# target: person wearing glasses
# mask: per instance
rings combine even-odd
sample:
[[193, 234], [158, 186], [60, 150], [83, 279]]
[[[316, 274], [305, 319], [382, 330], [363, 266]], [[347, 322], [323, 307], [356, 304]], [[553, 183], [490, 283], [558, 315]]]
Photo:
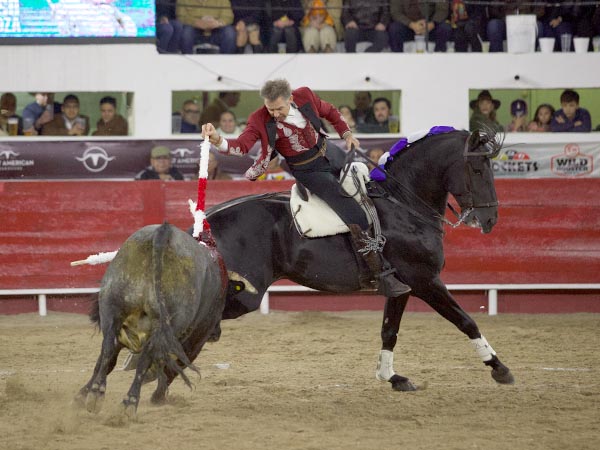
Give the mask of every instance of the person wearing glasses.
[[200, 115], [200, 110], [199, 106], [196, 101], [192, 100], [186, 100], [183, 104], [181, 112], [182, 116], [180, 133], [200, 133], [199, 123]]

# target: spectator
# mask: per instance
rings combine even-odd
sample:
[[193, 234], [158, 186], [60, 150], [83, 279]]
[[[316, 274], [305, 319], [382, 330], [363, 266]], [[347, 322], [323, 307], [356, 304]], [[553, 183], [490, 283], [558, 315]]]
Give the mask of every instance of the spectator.
[[478, 95], [477, 99], [470, 101], [470, 107], [473, 111], [469, 123], [469, 129], [472, 131], [487, 127], [497, 131], [501, 131], [504, 129], [496, 119], [496, 111], [501, 106], [501, 102], [498, 100], [493, 98], [491, 94], [488, 90], [483, 90]]
[[319, 52], [330, 53], [336, 48], [337, 36], [334, 26], [335, 26], [333, 17], [330, 15], [322, 0], [313, 0], [309, 2], [306, 14], [302, 21], [302, 29], [303, 43], [305, 51], [309, 53], [315, 53]]
[[218, 97], [213, 100], [204, 110], [200, 118], [200, 123], [212, 123], [215, 128], [219, 126], [219, 124], [221, 113], [228, 110], [236, 107], [239, 102], [240, 96], [240, 91], [226, 91], [224, 92], [219, 92]]
[[78, 97], [72, 94], [67, 94], [64, 99], [61, 108], [61, 113], [55, 114], [53, 120], [44, 125], [41, 131], [41, 135], [62, 136], [79, 136], [88, 135], [89, 131], [89, 118], [84, 115], [80, 115], [80, 105]]
[[301, 22], [304, 14], [301, 0], [271, 0], [271, 20], [272, 28], [269, 49], [271, 53], [278, 53], [278, 44], [285, 41], [286, 53], [298, 53], [301, 49], [301, 40], [299, 28]]
[[16, 114], [17, 104], [16, 96], [11, 93], [4, 93], [0, 98], [0, 127], [9, 135], [23, 135], [22, 122], [21, 117]]
[[97, 129], [93, 132], [92, 136], [128, 136], [128, 123], [126, 119], [117, 113], [117, 102], [115, 98], [110, 96], [104, 96], [99, 103], [101, 116], [96, 125]]
[[35, 101], [27, 105], [24, 109], [22, 114], [24, 123], [33, 123], [33, 130], [23, 130], [26, 132], [33, 135], [39, 134], [43, 126], [54, 118], [54, 112], [53, 95], [55, 94], [49, 93], [38, 92], [34, 93]]
[[567, 89], [560, 96], [561, 109], [556, 111], [551, 122], [550, 127], [551, 131], [556, 132], [591, 132], [591, 117], [589, 112], [585, 109], [579, 107], [579, 96], [577, 92], [573, 90]]
[[352, 111], [349, 105], [342, 105], [338, 107], [338, 108], [343, 118], [346, 122], [348, 125], [351, 131], [355, 132], [356, 130], [356, 123], [352, 114]]
[[238, 53], [244, 53], [246, 45], [249, 43], [252, 49], [253, 53], [263, 53], [264, 50], [260, 34], [260, 27], [262, 12], [262, 2], [258, 2], [251, 0], [231, 0], [231, 4], [234, 16], [233, 23], [236, 33], [236, 45]]
[[392, 22], [389, 27], [389, 37], [391, 50], [395, 52], [403, 52], [403, 43], [414, 40], [414, 35], [425, 36], [427, 41], [431, 40], [436, 42], [435, 52], [446, 52], [446, 43], [450, 39], [452, 32], [451, 26], [446, 21], [448, 18], [448, 3], [443, 1], [432, 3], [425, 3], [415, 0], [390, 0], [390, 7]]
[[527, 130], [531, 132], [550, 132], [550, 123], [555, 112], [555, 110], [553, 106], [549, 104], [542, 104], [536, 109], [533, 120], [529, 124]]
[[179, 53], [181, 50], [181, 43], [183, 31], [183, 25], [176, 17], [176, 13], [175, 9], [176, 3], [174, 0], [156, 0], [156, 26], [157, 48], [159, 53]]
[[164, 181], [179, 180], [183, 180], [183, 176], [176, 168], [172, 167], [170, 149], [165, 146], [156, 146], [151, 151], [150, 165], [135, 178], [142, 180], [154, 180], [159, 179]]
[[389, 118], [391, 114], [391, 102], [386, 98], [380, 97], [373, 100], [373, 113], [375, 121], [372, 123], [365, 123], [357, 125], [357, 131], [364, 133], [389, 133]]
[[344, 0], [341, 20], [345, 31], [345, 50], [349, 53], [356, 53], [356, 46], [359, 41], [368, 41], [373, 44], [364, 51], [368, 52], [381, 52], [388, 44], [388, 35], [386, 29], [390, 22], [390, 14], [387, 4], [379, 2], [374, 6], [371, 1], [363, 0]]
[[480, 37], [485, 35], [482, 27], [484, 12], [484, 7], [476, 4], [466, 3], [462, 0], [449, 0], [450, 4], [450, 23], [453, 30], [453, 39], [455, 43], [455, 52], [467, 52], [469, 44], [472, 52], [482, 52]]
[[[236, 32], [232, 25], [233, 19], [233, 13], [229, 0], [210, 0], [210, 7], [205, 7], [206, 0], [188, 0], [177, 4], [176, 10], [178, 20], [183, 23], [182, 44], [182, 52], [185, 54], [192, 54], [194, 45], [199, 44], [209, 47], [218, 47], [220, 53], [227, 54], [232, 54], [236, 52]], [[206, 50], [209, 54], [212, 50]]]
[[182, 106], [181, 113], [181, 126], [180, 133], [199, 133], [200, 131], [199, 125], [200, 113], [200, 109], [196, 101], [191, 99], [185, 101]]
[[490, 52], [503, 52], [503, 42], [506, 38], [506, 15], [513, 14], [535, 14], [538, 19], [538, 29], [542, 30], [542, 24], [540, 20], [544, 12], [544, 7], [531, 5], [531, 2], [526, 0], [508, 0], [495, 5], [489, 5], [487, 8], [488, 13], [487, 32], [488, 41], [490, 42]]
[[234, 138], [238, 137], [242, 130], [237, 124], [236, 117], [232, 111], [228, 110], [223, 112], [220, 117], [219, 123], [219, 127], [217, 128], [217, 132], [227, 138]]
[[571, 2], [559, 1], [550, 6], [542, 7], [543, 13], [540, 18], [541, 30], [542, 30], [540, 34], [544, 37], [555, 37], [555, 51], [561, 51], [561, 34], [573, 34], [573, 6], [569, 5], [563, 5], [563, 3], [569, 3]]
[[367, 158], [372, 162], [367, 162], [367, 165], [370, 170], [377, 166], [380, 158], [385, 153], [383, 149], [379, 147], [373, 147], [375, 148], [368, 149], [366, 153]]
[[352, 110], [352, 115], [357, 126], [361, 124], [368, 123], [374, 123], [375, 121], [371, 104], [372, 97], [370, 92], [366, 91], [356, 91], [354, 97], [354, 101], [355, 109]]
[[526, 125], [528, 109], [527, 104], [524, 100], [518, 99], [511, 103], [511, 114], [512, 118], [511, 122], [507, 125], [506, 130], [508, 132], [522, 132], [527, 131], [527, 125]]
[[211, 151], [209, 154], [208, 170], [208, 180], [229, 180], [233, 178], [231, 176], [221, 171], [219, 165], [218, 160], [215, 154]]

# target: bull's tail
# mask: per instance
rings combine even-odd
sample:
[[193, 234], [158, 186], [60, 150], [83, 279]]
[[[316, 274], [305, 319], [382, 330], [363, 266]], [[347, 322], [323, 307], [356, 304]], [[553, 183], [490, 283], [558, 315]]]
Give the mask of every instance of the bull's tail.
[[198, 368], [190, 361], [172, 328], [162, 287], [163, 257], [171, 235], [171, 225], [165, 222], [154, 232], [153, 241], [152, 259], [153, 267], [153, 287], [159, 314], [159, 324], [152, 334], [147, 343], [149, 354], [157, 368], [159, 377], [165, 376], [164, 371], [167, 368], [180, 375], [189, 388], [193, 386], [183, 370], [186, 366], [199, 374]]

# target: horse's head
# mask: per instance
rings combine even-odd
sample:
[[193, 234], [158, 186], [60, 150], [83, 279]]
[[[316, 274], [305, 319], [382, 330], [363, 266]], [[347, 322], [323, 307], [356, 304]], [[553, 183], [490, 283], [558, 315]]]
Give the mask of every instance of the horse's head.
[[483, 233], [489, 233], [497, 222], [498, 214], [497, 210], [498, 204], [494, 183], [493, 171], [490, 160], [498, 155], [503, 141], [503, 134], [498, 135], [494, 130], [487, 128], [481, 131], [476, 130], [471, 133], [467, 140], [463, 154], [464, 160], [464, 177], [457, 177], [461, 181], [454, 184], [449, 190], [459, 203], [464, 222], [469, 226], [480, 227]]

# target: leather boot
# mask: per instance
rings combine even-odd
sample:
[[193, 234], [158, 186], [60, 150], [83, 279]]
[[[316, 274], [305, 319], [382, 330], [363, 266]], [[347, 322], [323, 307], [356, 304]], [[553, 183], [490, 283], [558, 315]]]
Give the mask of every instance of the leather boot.
[[348, 225], [350, 230], [354, 249], [363, 259], [366, 263], [369, 269], [373, 274], [378, 282], [378, 293], [387, 297], [396, 297], [410, 292], [411, 288], [407, 285], [399, 281], [394, 275], [396, 271], [383, 257], [381, 253], [367, 248], [367, 243], [374, 240], [368, 233], [355, 224]]

